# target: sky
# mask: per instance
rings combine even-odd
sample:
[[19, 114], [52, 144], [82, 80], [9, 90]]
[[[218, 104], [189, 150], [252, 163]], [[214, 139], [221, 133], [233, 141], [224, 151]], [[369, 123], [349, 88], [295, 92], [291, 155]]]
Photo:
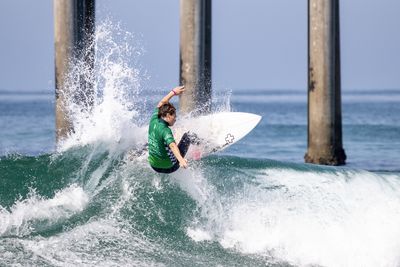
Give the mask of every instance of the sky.
[[[261, 89], [294, 89], [305, 90], [307, 86], [307, 0], [214, 0], [212, 8], [212, 73], [214, 90]], [[400, 0], [351, 0], [340, 2], [341, 32], [342, 91], [354, 89], [400, 89], [400, 12]], [[54, 25], [52, 0], [13, 0], [0, 2], [0, 90], [16, 91], [35, 91], [54, 92]], [[96, 19], [99, 24], [108, 16], [115, 22], [119, 22], [122, 28], [138, 37], [137, 43], [131, 46], [141, 46], [146, 51], [137, 61], [149, 77], [146, 85], [156, 88], [171, 88], [179, 83], [179, 0], [96, 0]]]

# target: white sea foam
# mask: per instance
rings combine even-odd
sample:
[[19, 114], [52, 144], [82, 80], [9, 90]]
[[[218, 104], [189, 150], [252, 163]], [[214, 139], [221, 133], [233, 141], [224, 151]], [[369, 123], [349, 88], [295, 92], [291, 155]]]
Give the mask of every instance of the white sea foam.
[[187, 230], [187, 235], [195, 241], [197, 242], [202, 241], [207, 241], [212, 240], [212, 236], [206, 231], [202, 229], [197, 228], [193, 228], [189, 227]]
[[[219, 197], [222, 204], [222, 214], [203, 212], [201, 216], [208, 216], [208, 221], [212, 220], [215, 226], [209, 227], [207, 223], [197, 224], [202, 219], [196, 218], [197, 227], [188, 228], [187, 234], [195, 241], [207, 240], [211, 237], [220, 242], [223, 247], [238, 250], [244, 253], [269, 256], [301, 266], [313, 264], [325, 266], [398, 266], [400, 262], [400, 203], [400, 177], [392, 176], [382, 176], [366, 172], [350, 171], [336, 174], [282, 170], [267, 170], [258, 175], [258, 184], [247, 184], [242, 191], [228, 197]], [[204, 209], [212, 210], [214, 207], [204, 205]]]
[[43, 259], [51, 265], [62, 266], [160, 266], [160, 264], [153, 263], [152, 260], [145, 257], [140, 257], [140, 255], [153, 253], [158, 250], [157, 244], [153, 244], [138, 234], [132, 235], [129, 231], [124, 231], [117, 221], [110, 219], [100, 219], [77, 227], [69, 231], [47, 238], [36, 237], [31, 240], [20, 240], [26, 251], [31, 251], [36, 258]]
[[53, 198], [45, 198], [40, 196], [33, 191], [29, 194], [27, 198], [16, 202], [10, 209], [5, 209], [0, 206], [0, 236], [24, 236], [32, 233], [39, 224], [44, 224], [49, 225], [68, 218], [74, 214], [83, 210], [86, 206], [89, 200], [87, 195], [82, 188], [76, 185], [72, 185], [56, 193]]

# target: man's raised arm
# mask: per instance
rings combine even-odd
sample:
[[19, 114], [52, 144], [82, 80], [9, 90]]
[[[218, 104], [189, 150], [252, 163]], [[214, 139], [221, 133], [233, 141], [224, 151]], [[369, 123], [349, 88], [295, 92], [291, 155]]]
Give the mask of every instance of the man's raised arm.
[[169, 101], [173, 96], [182, 94], [185, 90], [184, 86], [178, 86], [173, 89], [165, 96], [163, 98], [158, 104], [157, 107], [159, 108], [164, 104], [168, 103]]

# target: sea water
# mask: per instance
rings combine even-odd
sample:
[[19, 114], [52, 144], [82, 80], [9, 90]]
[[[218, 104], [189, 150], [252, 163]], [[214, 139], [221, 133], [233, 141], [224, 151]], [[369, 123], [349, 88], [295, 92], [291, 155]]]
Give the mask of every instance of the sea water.
[[[104, 23], [96, 30], [97, 46], [94, 108], [87, 110], [69, 104], [76, 132], [56, 146], [54, 131], [54, 95], [50, 93], [30, 93], [0, 92], [0, 266], [278, 266], [400, 266], [400, 124], [400, 91], [379, 88], [368, 90], [343, 90], [343, 143], [348, 158], [346, 167], [330, 167], [305, 164], [303, 158], [307, 148], [307, 98], [305, 90], [266, 90], [214, 88], [213, 109], [250, 112], [262, 115], [261, 123], [246, 137], [226, 150], [190, 164], [190, 168], [170, 175], [160, 175], [150, 169], [145, 158], [129, 158], [127, 151], [137, 148], [145, 138], [145, 128], [152, 109], [165, 92], [161, 90], [143, 91], [140, 69], [126, 63], [125, 58], [140, 56], [140, 49], [135, 48], [131, 37], [119, 39], [114, 36], [121, 30], [109, 23]], [[84, 67], [78, 64], [68, 81], [72, 89], [78, 90], [77, 77], [81, 77]]]

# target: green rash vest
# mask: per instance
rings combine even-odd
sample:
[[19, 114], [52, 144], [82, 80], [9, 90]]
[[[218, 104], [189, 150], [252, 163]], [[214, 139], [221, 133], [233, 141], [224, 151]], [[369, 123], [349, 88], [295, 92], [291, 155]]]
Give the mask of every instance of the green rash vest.
[[157, 168], [161, 168], [166, 169], [174, 166], [168, 154], [167, 150], [172, 142], [175, 142], [171, 129], [168, 127], [168, 123], [162, 119], [158, 118], [158, 108], [156, 108], [150, 120], [149, 128], [148, 133], [148, 139], [149, 155], [148, 160], [151, 166]]

